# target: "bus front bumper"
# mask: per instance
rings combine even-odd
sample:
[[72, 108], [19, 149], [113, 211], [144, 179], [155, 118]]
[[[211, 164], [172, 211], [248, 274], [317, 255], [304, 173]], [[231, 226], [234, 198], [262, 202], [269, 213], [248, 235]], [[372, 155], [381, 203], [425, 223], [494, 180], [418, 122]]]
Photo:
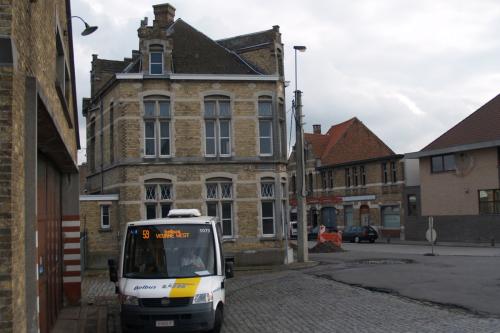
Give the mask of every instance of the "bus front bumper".
[[207, 303], [203, 304], [192, 304], [180, 307], [148, 307], [125, 305], [121, 305], [121, 323], [123, 332], [179, 332], [200, 331], [212, 329], [214, 324], [214, 312], [212, 303]]

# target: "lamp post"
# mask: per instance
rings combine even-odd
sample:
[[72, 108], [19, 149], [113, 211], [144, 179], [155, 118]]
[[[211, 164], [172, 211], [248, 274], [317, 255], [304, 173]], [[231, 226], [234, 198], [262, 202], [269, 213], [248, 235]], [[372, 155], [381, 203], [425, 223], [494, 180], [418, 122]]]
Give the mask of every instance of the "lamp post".
[[297, 256], [298, 262], [304, 262], [308, 261], [308, 251], [307, 236], [306, 217], [305, 194], [304, 188], [305, 178], [304, 151], [303, 125], [302, 120], [302, 112], [301, 91], [298, 90], [297, 85], [297, 51], [301, 52], [305, 52], [306, 48], [305, 46], [294, 46], [295, 56], [295, 88], [294, 97], [296, 136], [295, 152], [296, 160], [296, 169], [297, 189], [296, 193], [297, 211], [297, 226], [298, 232], [297, 239], [298, 251]]
[[77, 18], [81, 20], [84, 24], [85, 25], [85, 29], [83, 30], [81, 34], [82, 36], [86, 36], [92, 33], [98, 29], [98, 27], [96, 26], [89, 26], [89, 24], [84, 20], [81, 17], [77, 16], [71, 16], [71, 18]]

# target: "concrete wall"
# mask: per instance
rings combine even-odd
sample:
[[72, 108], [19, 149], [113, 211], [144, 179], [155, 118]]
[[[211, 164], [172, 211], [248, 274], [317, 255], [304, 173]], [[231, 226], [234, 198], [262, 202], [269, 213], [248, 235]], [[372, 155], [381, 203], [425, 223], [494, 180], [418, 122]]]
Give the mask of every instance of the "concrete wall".
[[452, 216], [473, 215], [479, 214], [479, 209], [478, 190], [483, 189], [494, 189], [499, 188], [498, 161], [497, 148], [484, 149], [465, 152], [463, 158], [459, 153], [455, 156], [458, 165], [459, 158], [463, 160], [458, 171], [438, 173], [431, 173], [430, 157], [420, 158], [420, 173], [422, 205], [422, 215], [427, 216], [437, 216], [448, 215]]
[[[490, 243], [493, 238], [497, 244], [500, 240], [500, 217], [492, 215], [487, 216], [477, 215], [465, 215], [461, 216], [434, 216], [434, 228], [437, 234], [437, 242], [453, 242]], [[428, 217], [406, 219], [405, 231], [407, 240], [412, 240], [425, 241], [425, 234], [428, 227]]]
[[419, 160], [417, 159], [404, 159], [405, 182], [406, 187], [407, 186], [418, 186], [420, 185], [420, 181]]

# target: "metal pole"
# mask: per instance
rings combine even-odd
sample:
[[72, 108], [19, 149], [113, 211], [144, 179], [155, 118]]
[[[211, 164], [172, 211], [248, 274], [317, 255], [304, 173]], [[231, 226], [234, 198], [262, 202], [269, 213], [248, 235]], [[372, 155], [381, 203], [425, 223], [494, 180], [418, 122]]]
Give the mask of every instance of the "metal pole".
[[295, 102], [296, 100], [296, 93], [298, 89], [297, 86], [297, 49], [293, 50], [295, 51], [295, 94], [294, 98], [295, 96]]
[[297, 90], [295, 92], [295, 109], [296, 117], [295, 121], [296, 125], [296, 147], [295, 151], [296, 155], [297, 187], [297, 221], [298, 233], [297, 237], [298, 253], [298, 262], [304, 262], [308, 261], [308, 250], [307, 235], [306, 218], [305, 195], [304, 185], [305, 181], [304, 162], [304, 143], [303, 138], [302, 115], [301, 91]]

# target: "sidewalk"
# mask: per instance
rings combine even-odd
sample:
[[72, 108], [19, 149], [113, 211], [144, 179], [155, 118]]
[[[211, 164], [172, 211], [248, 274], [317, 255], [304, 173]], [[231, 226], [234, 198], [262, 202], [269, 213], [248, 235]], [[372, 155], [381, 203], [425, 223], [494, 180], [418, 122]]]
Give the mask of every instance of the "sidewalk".
[[[444, 242], [436, 241], [435, 246], [459, 247], [492, 247], [490, 242]], [[430, 245], [428, 241], [422, 241], [402, 240], [398, 238], [378, 238], [377, 243], [395, 244], [400, 245], [415, 245], [428, 246]], [[495, 247], [500, 247], [500, 244], [495, 244], [494, 248]]]
[[61, 310], [54, 328], [52, 329], [52, 333], [108, 333], [107, 324], [107, 319], [108, 315], [106, 306], [88, 306], [82, 303], [82, 306], [78, 306], [66, 307]]
[[115, 309], [117, 300], [114, 291], [114, 284], [110, 282], [107, 276], [107, 271], [88, 271], [83, 273], [82, 286], [82, 298], [80, 306], [71, 306], [63, 308], [59, 314], [57, 321], [51, 333], [112, 333], [117, 331], [114, 326], [108, 327], [108, 317], [115, 317]]

